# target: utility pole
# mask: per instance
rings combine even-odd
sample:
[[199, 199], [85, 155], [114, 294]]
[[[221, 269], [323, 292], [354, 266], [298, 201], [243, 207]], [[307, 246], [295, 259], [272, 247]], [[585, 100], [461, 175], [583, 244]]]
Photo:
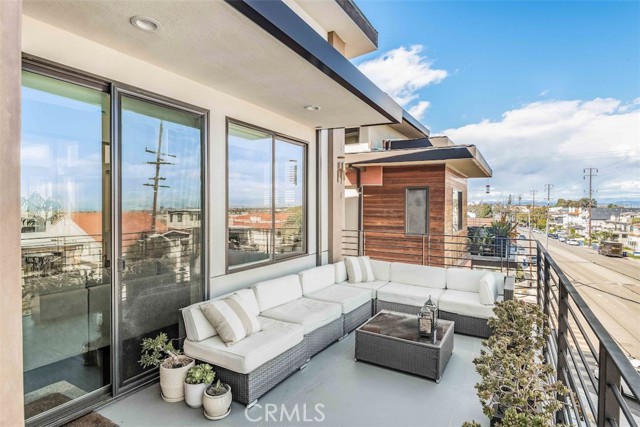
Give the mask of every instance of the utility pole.
[[589, 246], [591, 246], [591, 242], [592, 238], [591, 239], [592, 217], [592, 202], [593, 188], [592, 184], [593, 178], [597, 176], [598, 170], [599, 169], [590, 167], [591, 168], [583, 168], [583, 179], [586, 179], [587, 175], [589, 178], [589, 204], [588, 209], [589, 207], [588, 231], [588, 238]]
[[145, 152], [156, 155], [156, 160], [145, 162], [148, 164], [155, 165], [155, 176], [149, 179], [153, 183], [146, 183], [142, 184], [145, 186], [153, 187], [153, 203], [152, 207], [151, 230], [154, 235], [156, 232], [157, 205], [158, 197], [158, 192], [159, 188], [170, 188], [166, 185], [160, 185], [159, 182], [167, 179], [160, 176], [160, 169], [161, 165], [170, 165], [175, 164], [165, 160], [165, 156], [171, 157], [175, 158], [177, 156], [162, 152], [163, 121], [160, 121], [160, 126], [158, 140], [157, 151], [155, 151], [145, 148]]
[[548, 251], [549, 245], [549, 219], [550, 199], [551, 188], [553, 188], [553, 184], [545, 184], [545, 189], [547, 192], [547, 206], [546, 225], [545, 229], [546, 235], [546, 247]]
[[535, 196], [537, 192], [537, 190], [531, 190], [530, 192], [532, 195], [532, 205], [529, 212], [530, 212], [529, 217], [529, 227], [531, 230], [531, 213], [535, 207]]

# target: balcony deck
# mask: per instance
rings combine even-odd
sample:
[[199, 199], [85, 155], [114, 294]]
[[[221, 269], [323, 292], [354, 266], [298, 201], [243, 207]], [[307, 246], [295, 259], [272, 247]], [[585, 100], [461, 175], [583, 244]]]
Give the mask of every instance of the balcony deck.
[[[312, 358], [306, 369], [297, 372], [265, 395], [245, 414], [245, 406], [234, 402], [231, 413], [226, 419], [216, 422], [216, 426], [320, 425], [333, 426], [417, 426], [460, 427], [464, 421], [476, 420], [487, 426], [489, 422], [482, 412], [474, 387], [479, 378], [471, 361], [480, 353], [481, 339], [456, 334], [454, 338], [454, 351], [440, 383], [354, 360], [355, 333], [352, 332], [347, 338], [331, 346]], [[160, 397], [159, 385], [155, 384], [101, 409], [99, 413], [121, 426], [206, 426], [210, 427], [212, 423], [203, 416], [202, 409], [191, 409], [184, 403], [164, 403]], [[314, 410], [317, 404], [325, 405], [320, 409], [325, 417], [323, 421], [304, 421], [303, 410], [305, 404], [307, 420], [321, 416]], [[298, 404], [299, 417], [288, 422], [281, 409], [283, 404], [289, 414]], [[277, 405], [276, 419], [266, 420], [265, 410], [269, 404]], [[281, 413], [285, 417], [280, 421]]]

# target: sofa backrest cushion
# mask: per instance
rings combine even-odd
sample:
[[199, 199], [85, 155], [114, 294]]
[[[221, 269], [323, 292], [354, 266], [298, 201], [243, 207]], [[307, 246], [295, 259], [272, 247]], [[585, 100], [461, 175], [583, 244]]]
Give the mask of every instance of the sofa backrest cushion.
[[346, 267], [344, 261], [340, 261], [334, 264], [335, 270], [335, 283], [342, 283], [348, 280], [348, 277]]
[[370, 261], [376, 281], [389, 281], [390, 262], [371, 259]]
[[497, 272], [491, 272], [486, 270], [455, 268], [447, 268], [447, 278], [446, 276], [447, 289], [478, 293], [480, 281], [484, 275], [488, 273], [494, 276], [497, 293], [502, 295], [504, 286], [504, 274]]
[[492, 273], [487, 273], [479, 280], [479, 299], [481, 304], [486, 305], [492, 305], [495, 303], [498, 293], [495, 277]]
[[303, 296], [320, 290], [335, 284], [336, 275], [335, 268], [333, 264], [320, 266], [305, 270], [299, 273], [299, 277], [302, 288]]
[[411, 285], [441, 289], [445, 289], [446, 285], [446, 269], [439, 267], [426, 266], [393, 262], [390, 267], [389, 280], [393, 282]]
[[254, 292], [261, 312], [300, 298], [302, 297], [302, 289], [298, 274], [281, 277], [265, 281], [259, 282], [252, 286]]

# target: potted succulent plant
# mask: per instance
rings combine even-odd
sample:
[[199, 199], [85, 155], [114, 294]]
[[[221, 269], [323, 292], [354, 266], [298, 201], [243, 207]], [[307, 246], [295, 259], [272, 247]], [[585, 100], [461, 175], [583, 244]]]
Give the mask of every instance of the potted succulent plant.
[[203, 397], [204, 414], [207, 419], [214, 420], [218, 420], [226, 417], [230, 413], [231, 409], [232, 394], [230, 386], [227, 384], [221, 383], [219, 379], [215, 384], [212, 384], [206, 388]]
[[188, 370], [184, 385], [185, 393], [185, 400], [188, 406], [194, 408], [198, 408], [202, 406], [203, 397], [205, 389], [212, 383], [215, 377], [215, 373], [211, 365], [205, 363], [193, 366]]
[[508, 257], [508, 243], [510, 238], [517, 236], [517, 223], [515, 224], [508, 220], [506, 213], [503, 213], [500, 219], [492, 222], [489, 231], [494, 237], [494, 255], [503, 258]]
[[142, 342], [142, 354], [139, 363], [145, 368], [150, 366], [155, 367], [159, 367], [160, 373], [160, 384], [163, 401], [171, 402], [176, 402], [184, 400], [184, 382], [188, 371], [195, 363], [194, 359], [181, 354], [181, 351], [175, 348], [165, 333], [161, 333], [155, 338], [145, 338]]

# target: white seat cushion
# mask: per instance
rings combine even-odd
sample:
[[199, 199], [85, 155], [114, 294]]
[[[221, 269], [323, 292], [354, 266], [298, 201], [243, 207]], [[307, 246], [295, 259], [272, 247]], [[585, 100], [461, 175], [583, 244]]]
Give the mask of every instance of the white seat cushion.
[[305, 297], [317, 300], [341, 304], [342, 308], [342, 313], [345, 314], [350, 312], [371, 300], [371, 294], [369, 290], [365, 289], [358, 289], [355, 287], [350, 287], [336, 284], [305, 296]]
[[422, 286], [409, 285], [402, 283], [391, 282], [377, 290], [377, 299], [388, 302], [422, 307], [431, 295], [432, 302], [437, 303], [441, 295], [445, 291], [442, 289], [430, 288]]
[[333, 264], [329, 264], [305, 270], [299, 273], [300, 282], [302, 287], [303, 295], [310, 294], [333, 285], [335, 282], [336, 272]]
[[382, 280], [376, 280], [378, 281], [366, 282], [361, 282], [352, 284], [347, 281], [345, 281], [338, 284], [342, 285], [357, 288], [370, 290], [371, 294], [371, 298], [373, 299], [377, 298], [377, 290], [388, 283], [388, 281]]
[[498, 294], [503, 294], [504, 286], [504, 274], [497, 272], [491, 272], [486, 270], [474, 269], [452, 268], [448, 268], [446, 271], [446, 277], [447, 289], [471, 292], [478, 292], [480, 280], [488, 273], [492, 274], [494, 276]]
[[439, 289], [445, 289], [446, 285], [446, 268], [426, 266], [393, 262], [390, 267], [389, 281], [393, 282]]
[[254, 292], [261, 312], [297, 299], [302, 298], [302, 289], [298, 275], [289, 275], [274, 279], [260, 282], [252, 286]]
[[251, 372], [260, 366], [298, 344], [303, 340], [303, 328], [299, 325], [275, 320], [259, 316], [258, 320], [262, 329], [228, 348], [218, 335], [199, 342], [185, 340], [184, 345], [185, 354], [196, 359], [240, 373], [246, 374]]
[[342, 306], [339, 304], [316, 300], [304, 297], [262, 312], [261, 316], [267, 317], [286, 322], [302, 325], [305, 335], [340, 318], [342, 314]]
[[[479, 294], [475, 292], [468, 292], [448, 289], [440, 296], [439, 303], [439, 310], [457, 314], [469, 316], [477, 318], [487, 319], [493, 316], [493, 311], [494, 305], [484, 305], [480, 303]], [[501, 300], [500, 296], [497, 300]]]

